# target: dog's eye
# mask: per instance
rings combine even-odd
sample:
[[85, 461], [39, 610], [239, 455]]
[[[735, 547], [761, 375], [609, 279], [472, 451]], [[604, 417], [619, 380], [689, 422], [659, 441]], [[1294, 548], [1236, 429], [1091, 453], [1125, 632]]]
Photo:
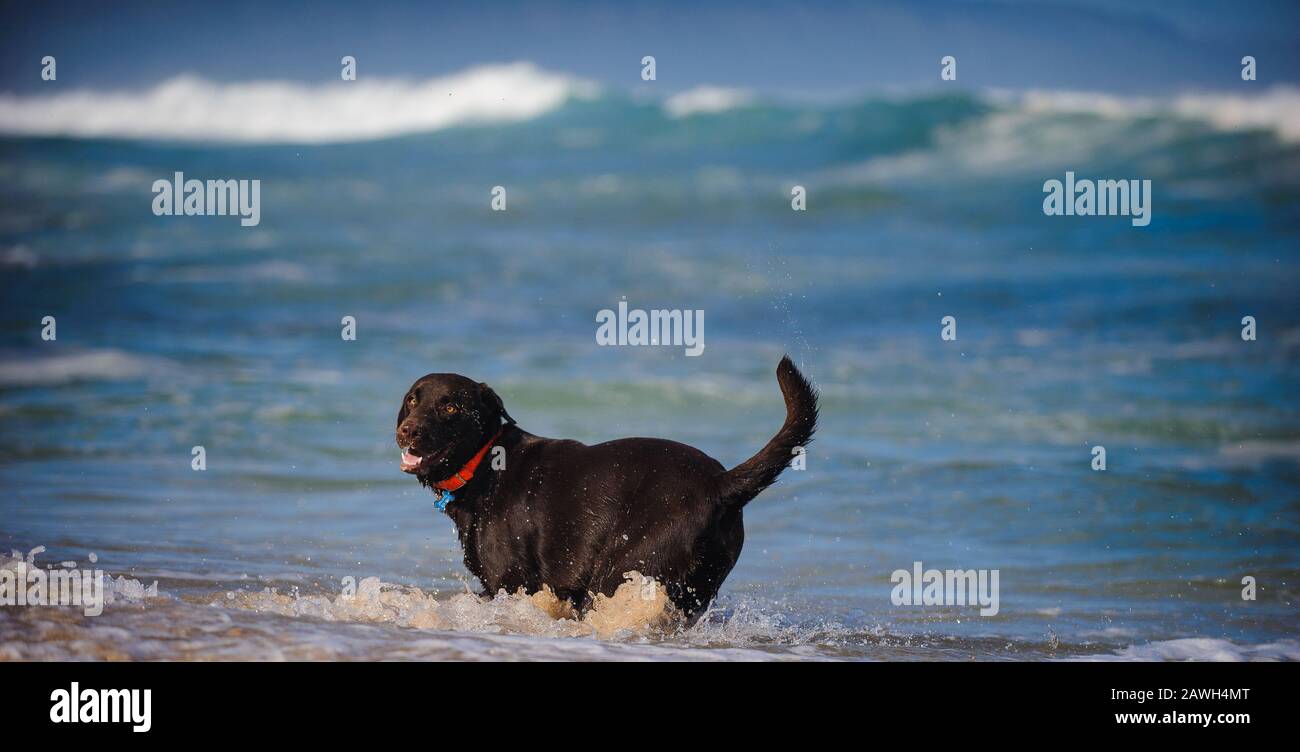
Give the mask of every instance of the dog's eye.
[[408, 405], [411, 407], [415, 407], [417, 403], [417, 398], [413, 396], [408, 400]]
[[457, 406], [449, 403], [443, 406], [443, 410], [448, 414], [455, 414], [458, 410]]

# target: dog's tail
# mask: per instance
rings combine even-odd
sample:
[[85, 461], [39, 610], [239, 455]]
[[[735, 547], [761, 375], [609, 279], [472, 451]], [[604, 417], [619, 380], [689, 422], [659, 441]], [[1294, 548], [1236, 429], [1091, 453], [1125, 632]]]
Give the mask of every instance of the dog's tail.
[[745, 462], [722, 474], [720, 487], [722, 503], [727, 506], [743, 506], [774, 482], [791, 460], [796, 447], [806, 447], [815, 431], [818, 414], [817, 394], [807, 380], [796, 368], [787, 354], [777, 366], [777, 378], [785, 400], [787, 411], [786, 419], [781, 429], [759, 452]]

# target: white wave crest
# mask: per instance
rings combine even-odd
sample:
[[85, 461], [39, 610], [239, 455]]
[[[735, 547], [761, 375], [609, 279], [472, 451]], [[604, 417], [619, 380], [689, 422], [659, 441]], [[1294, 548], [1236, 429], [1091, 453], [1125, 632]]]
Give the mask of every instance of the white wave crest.
[[1254, 645], [1240, 645], [1224, 639], [1201, 637], [1156, 641], [1141, 645], [1135, 645], [1124, 648], [1111, 655], [1099, 655], [1073, 659], [1085, 661], [1204, 661], [1230, 662], [1257, 661], [1300, 661], [1300, 641], [1285, 639], [1270, 643]]
[[668, 97], [663, 104], [663, 109], [670, 117], [681, 118], [699, 114], [712, 114], [726, 111], [747, 105], [753, 102], [755, 98], [753, 93], [746, 90], [712, 86], [697, 87]]
[[1189, 93], [1169, 99], [1118, 96], [1099, 93], [1033, 90], [1016, 95], [999, 94], [997, 98], [1014, 100], [1030, 113], [1086, 113], [1108, 118], [1152, 117], [1171, 114], [1185, 118], [1203, 121], [1218, 129], [1228, 131], [1259, 130], [1273, 131], [1282, 140], [1288, 143], [1300, 142], [1300, 89], [1287, 86], [1276, 86], [1252, 95], [1213, 93]]
[[368, 140], [443, 129], [459, 125], [526, 121], [552, 111], [571, 98], [594, 96], [595, 84], [540, 69], [527, 62], [476, 67], [447, 76], [420, 81], [365, 78], [321, 84], [267, 81], [221, 84], [190, 75], [177, 76], [142, 92], [115, 93], [79, 91], [37, 96], [0, 95], [0, 132], [17, 135], [188, 140], [257, 143], [322, 143]]
[[[1259, 131], [1270, 133], [1285, 145], [1300, 143], [1300, 89], [1280, 85], [1251, 96], [1205, 93], [1166, 98], [1123, 96], [1092, 92], [1041, 90], [988, 92], [985, 96], [996, 108], [983, 117], [937, 129], [932, 145], [896, 154], [886, 154], [827, 172], [825, 179], [853, 184], [881, 184], [943, 176], [1003, 173], [1009, 170], [1040, 171], [1062, 164], [1085, 164], [1099, 154], [1112, 153], [1118, 144], [1134, 151], [1157, 149], [1179, 130], [1170, 127], [1152, 128], [1138, 134], [1127, 133], [1128, 126], [1144, 118], [1166, 125], [1171, 121], [1186, 121], [1224, 132]], [[1082, 116], [1077, 123], [1059, 123], [1060, 116]]]

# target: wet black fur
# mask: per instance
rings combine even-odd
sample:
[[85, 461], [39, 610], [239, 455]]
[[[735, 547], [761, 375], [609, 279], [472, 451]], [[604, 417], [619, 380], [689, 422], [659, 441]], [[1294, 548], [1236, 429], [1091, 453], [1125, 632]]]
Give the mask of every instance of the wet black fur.
[[742, 508], [774, 481], [791, 460], [793, 448], [807, 445], [815, 429], [818, 411], [816, 392], [786, 356], [777, 367], [777, 376], [788, 410], [782, 429], [752, 458], [730, 470], [696, 448], [663, 439], [629, 438], [588, 446], [575, 441], [537, 437], [514, 425], [497, 394], [489, 386], [456, 374], [430, 374], [418, 380], [407, 393], [398, 416], [398, 443], [427, 458], [415, 473], [426, 487], [455, 473], [505, 424], [497, 444], [505, 449], [505, 469], [494, 469], [490, 451], [468, 485], [458, 491], [446, 511], [457, 527], [466, 566], [491, 594], [499, 590], [536, 592], [546, 585], [581, 611], [589, 607], [594, 593], [612, 594], [630, 570], [654, 577], [665, 585], [670, 599], [689, 616], [696, 616], [708, 606], [739, 557], [744, 539]]

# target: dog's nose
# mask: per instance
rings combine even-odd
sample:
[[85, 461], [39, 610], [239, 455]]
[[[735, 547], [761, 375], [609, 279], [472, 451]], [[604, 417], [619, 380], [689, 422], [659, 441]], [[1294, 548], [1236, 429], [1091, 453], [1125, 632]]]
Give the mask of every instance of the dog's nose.
[[403, 423], [398, 430], [398, 436], [400, 440], [407, 441], [417, 439], [419, 438], [420, 434], [419, 430], [408, 423]]

